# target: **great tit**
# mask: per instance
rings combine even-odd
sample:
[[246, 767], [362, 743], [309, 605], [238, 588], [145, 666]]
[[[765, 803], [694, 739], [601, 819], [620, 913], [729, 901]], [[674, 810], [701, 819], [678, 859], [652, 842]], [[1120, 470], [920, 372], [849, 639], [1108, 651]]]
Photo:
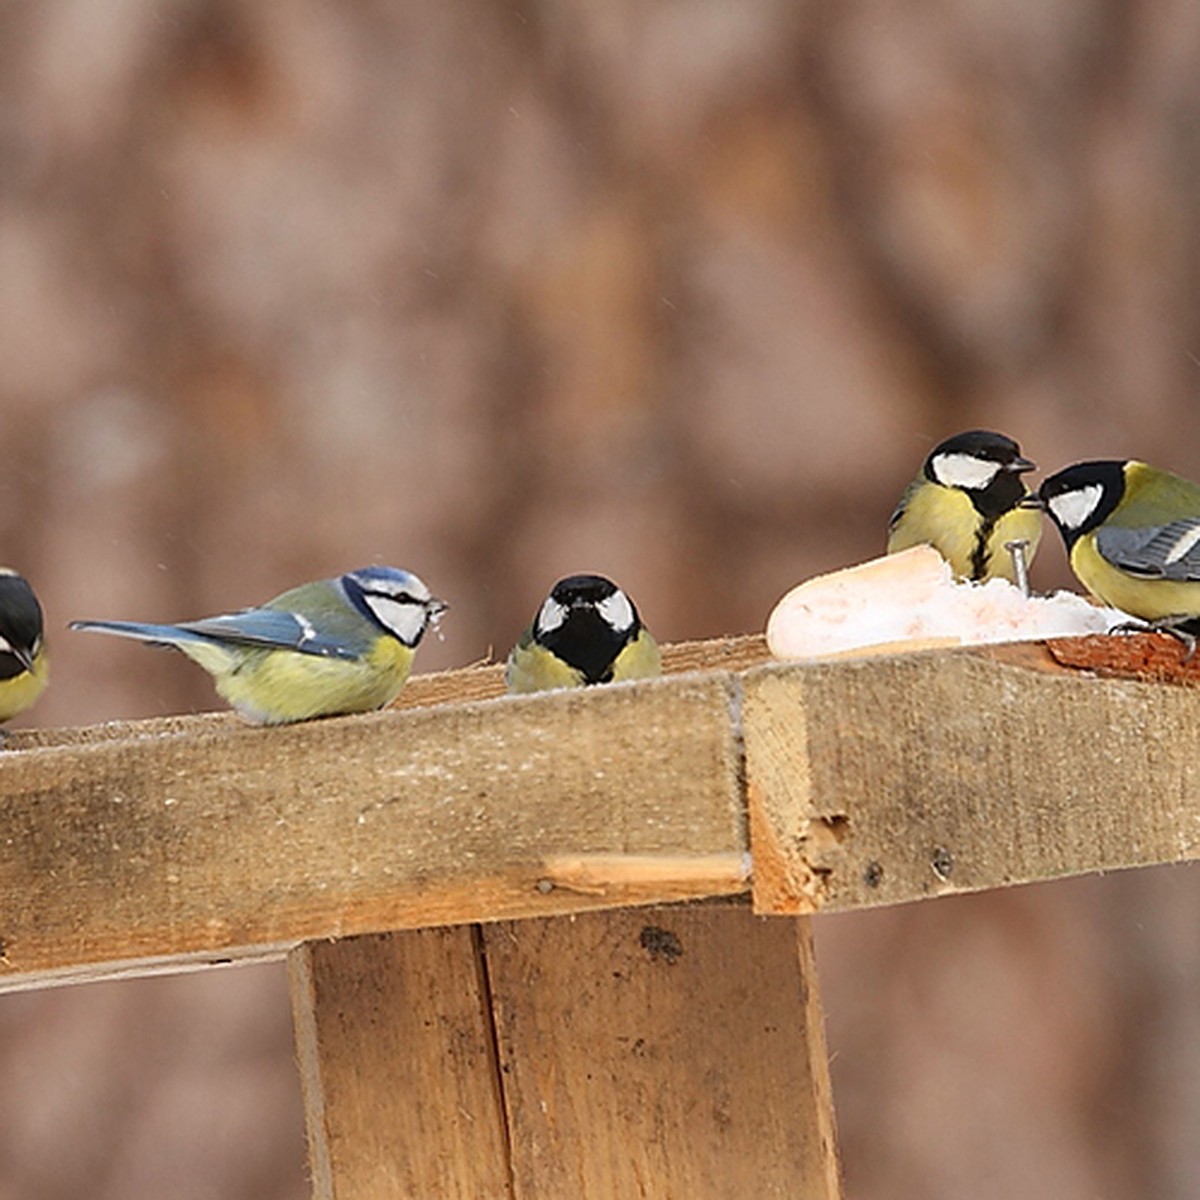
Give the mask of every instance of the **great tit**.
[[1200, 635], [1200, 485], [1138, 461], [1085, 461], [1068, 467], [1043, 480], [1038, 495], [1064, 539], [1072, 569], [1082, 584], [1098, 599], [1154, 627], [1182, 635], [1186, 642]]
[[958, 434], [933, 447], [917, 477], [909, 484], [889, 522], [887, 553], [891, 554], [919, 544], [930, 544], [948, 561], [957, 579], [978, 582], [998, 577], [1017, 583], [1017, 571], [1012, 554], [1005, 549], [1006, 542], [1025, 541], [1025, 566], [1031, 562], [1041, 537], [1042, 521], [1035, 503], [1026, 491], [1021, 475], [1035, 468], [1035, 464], [1021, 455], [1018, 443], [1000, 433], [978, 430]]
[[0, 568], [0, 722], [6, 721], [29, 708], [42, 693], [48, 683], [48, 664], [44, 646], [42, 609], [33, 589], [24, 577], [9, 568]]
[[656, 676], [662, 671], [658, 645], [640, 620], [634, 604], [616, 584], [600, 575], [582, 574], [559, 579], [507, 658], [506, 681], [509, 693], [525, 693], [560, 688], [569, 688]]
[[408, 677], [417, 646], [431, 623], [435, 623], [448, 606], [431, 596], [425, 584], [413, 574], [393, 567], [369, 566], [334, 578], [300, 585], [255, 608], [175, 625], [109, 621], [75, 621], [70, 628], [103, 632], [177, 648], [213, 675], [217, 690], [241, 715], [258, 724], [281, 724], [325, 716], [376, 710], [394, 699]]

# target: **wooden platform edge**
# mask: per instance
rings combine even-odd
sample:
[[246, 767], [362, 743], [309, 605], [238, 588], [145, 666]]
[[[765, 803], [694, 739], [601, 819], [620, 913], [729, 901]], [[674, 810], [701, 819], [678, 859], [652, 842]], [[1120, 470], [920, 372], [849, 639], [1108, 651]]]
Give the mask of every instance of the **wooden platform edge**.
[[449, 702], [448, 697], [499, 686], [495, 666], [447, 673], [401, 710], [263, 731], [218, 714], [19, 737], [0, 759], [0, 991], [282, 957], [302, 942], [384, 931], [525, 918], [743, 893], [753, 887], [758, 912], [791, 914], [850, 909], [1200, 856], [1200, 768], [1190, 761], [1200, 702], [1192, 686], [1092, 674], [1067, 666], [1038, 644], [768, 666], [761, 637], [668, 647], [669, 668], [719, 668], [584, 692]]

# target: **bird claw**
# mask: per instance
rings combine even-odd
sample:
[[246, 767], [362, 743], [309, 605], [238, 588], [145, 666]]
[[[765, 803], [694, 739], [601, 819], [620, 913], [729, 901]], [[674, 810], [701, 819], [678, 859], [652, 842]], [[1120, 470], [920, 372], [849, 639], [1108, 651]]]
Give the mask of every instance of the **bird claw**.
[[1183, 646], [1184, 652], [1181, 662], [1186, 664], [1194, 657], [1199, 642], [1195, 635], [1181, 628], [1178, 623], [1168, 618], [1159, 621], [1141, 622], [1133, 620], [1123, 622], [1109, 629], [1108, 633], [1160, 633], [1171, 637]]
[[1128, 620], [1112, 626], [1106, 631], [1110, 634], [1126, 634], [1151, 633], [1156, 631], [1153, 626], [1144, 622], [1135, 620]]
[[1197, 650], [1197, 637], [1186, 631], [1172, 626], [1163, 626], [1159, 631], [1167, 634], [1179, 641], [1184, 648], [1184, 652], [1181, 661], [1184, 665], [1191, 660]]

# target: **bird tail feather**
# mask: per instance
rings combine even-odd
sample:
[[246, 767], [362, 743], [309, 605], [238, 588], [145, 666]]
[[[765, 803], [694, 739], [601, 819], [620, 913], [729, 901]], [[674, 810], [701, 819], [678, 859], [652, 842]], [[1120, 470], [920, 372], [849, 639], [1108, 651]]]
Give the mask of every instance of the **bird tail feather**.
[[188, 643], [207, 642], [212, 640], [202, 635], [173, 625], [117, 621], [102, 621], [80, 620], [69, 623], [69, 629], [105, 633], [129, 638], [140, 641], [172, 646], [181, 646]]

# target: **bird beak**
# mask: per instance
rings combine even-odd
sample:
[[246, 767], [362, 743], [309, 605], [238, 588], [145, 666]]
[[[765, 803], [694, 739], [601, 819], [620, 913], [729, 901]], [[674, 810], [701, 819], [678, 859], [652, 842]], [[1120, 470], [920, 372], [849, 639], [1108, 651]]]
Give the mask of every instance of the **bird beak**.
[[1021, 474], [1036, 469], [1036, 464], [1030, 460], [1024, 457], [1018, 456], [1010, 462], [1006, 464], [1003, 469], [1008, 472], [1015, 474]]
[[444, 641], [444, 635], [440, 629], [440, 619], [450, 606], [444, 601], [433, 596], [425, 604], [428, 625], [432, 626], [435, 633], [440, 641]]
[[1035, 493], [1027, 493], [1018, 503], [1017, 507], [1042, 511], [1046, 511], [1046, 505], [1039, 495]]
[[10, 646], [9, 650], [28, 672], [34, 673], [34, 656], [29, 650], [23, 647]]

